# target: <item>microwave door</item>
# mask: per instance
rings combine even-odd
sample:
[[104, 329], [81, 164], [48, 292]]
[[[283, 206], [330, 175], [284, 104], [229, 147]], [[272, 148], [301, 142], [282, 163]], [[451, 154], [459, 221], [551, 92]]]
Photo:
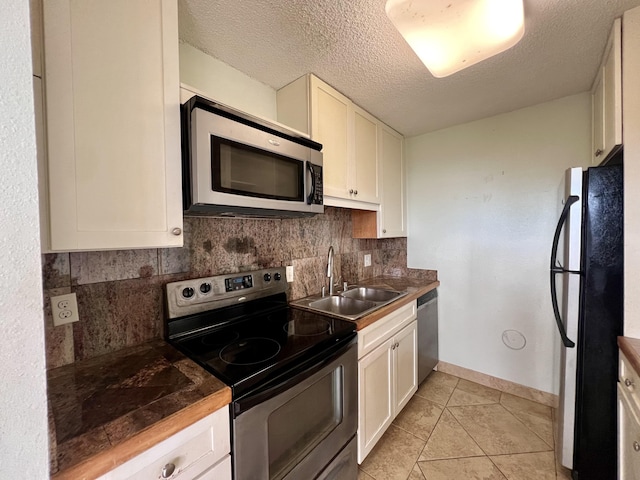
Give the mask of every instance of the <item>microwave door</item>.
[[194, 109], [192, 131], [195, 131], [191, 170], [192, 176], [192, 204], [211, 206], [224, 206], [251, 209], [265, 209], [313, 214], [322, 212], [322, 205], [319, 212], [311, 210], [317, 205], [309, 206], [306, 191], [307, 163], [311, 152], [321, 154], [306, 147], [273, 135], [199, 109]]

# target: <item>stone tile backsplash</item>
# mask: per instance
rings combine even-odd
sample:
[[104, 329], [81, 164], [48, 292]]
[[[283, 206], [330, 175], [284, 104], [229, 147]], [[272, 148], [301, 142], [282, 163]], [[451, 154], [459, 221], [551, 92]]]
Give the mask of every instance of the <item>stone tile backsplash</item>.
[[[319, 292], [326, 284], [326, 258], [329, 246], [333, 245], [335, 252], [335, 278], [351, 284], [374, 276], [406, 274], [406, 238], [375, 240], [352, 239], [351, 210], [326, 207], [325, 214], [303, 219], [221, 219], [190, 217], [184, 221], [185, 244], [183, 248], [43, 254], [43, 277], [45, 304], [47, 366], [53, 368], [138, 344], [163, 335], [164, 313], [164, 284], [176, 280], [288, 265], [294, 265], [294, 282], [290, 283], [289, 298], [296, 299]], [[80, 321], [71, 325], [53, 327], [49, 297], [70, 292], [77, 293]], [[364, 254], [372, 254], [372, 266], [364, 267]], [[436, 279], [435, 272], [425, 271], [426, 278]]]

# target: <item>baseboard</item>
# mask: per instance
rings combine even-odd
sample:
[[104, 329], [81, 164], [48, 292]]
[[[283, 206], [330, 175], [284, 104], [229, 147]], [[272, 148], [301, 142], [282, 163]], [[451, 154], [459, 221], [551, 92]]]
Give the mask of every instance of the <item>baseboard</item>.
[[501, 391], [546, 405], [556, 409], [559, 404], [559, 397], [557, 395], [542, 391], [509, 381], [471, 370], [466, 368], [440, 361], [437, 366], [436, 370]]

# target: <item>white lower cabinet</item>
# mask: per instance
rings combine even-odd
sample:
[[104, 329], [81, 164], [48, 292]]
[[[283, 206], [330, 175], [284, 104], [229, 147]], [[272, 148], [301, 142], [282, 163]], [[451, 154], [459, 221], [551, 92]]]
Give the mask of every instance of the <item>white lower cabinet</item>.
[[358, 368], [359, 377], [358, 394], [359, 407], [358, 420], [358, 463], [362, 463], [397, 415], [408, 402], [417, 389], [417, 336], [416, 303], [413, 302], [358, 332], [359, 355]]
[[152, 480], [163, 479], [196, 480], [231, 480], [229, 407], [224, 407], [184, 429], [102, 476], [97, 480]]
[[618, 441], [619, 469], [618, 476], [619, 480], [640, 480], [640, 422], [636, 416], [626, 395], [621, 384], [618, 384]]
[[618, 480], [640, 480], [640, 377], [622, 352], [620, 352], [618, 395]]

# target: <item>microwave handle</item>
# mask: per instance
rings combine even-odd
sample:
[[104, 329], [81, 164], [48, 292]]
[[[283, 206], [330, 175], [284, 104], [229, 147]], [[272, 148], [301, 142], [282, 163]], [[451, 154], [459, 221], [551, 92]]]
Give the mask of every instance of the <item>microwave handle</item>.
[[307, 198], [307, 204], [310, 205], [313, 203], [314, 195], [315, 197], [316, 187], [316, 177], [314, 168], [313, 164], [310, 163], [312, 162], [306, 162], [307, 164], [307, 168], [309, 171], [311, 175], [311, 191]]

